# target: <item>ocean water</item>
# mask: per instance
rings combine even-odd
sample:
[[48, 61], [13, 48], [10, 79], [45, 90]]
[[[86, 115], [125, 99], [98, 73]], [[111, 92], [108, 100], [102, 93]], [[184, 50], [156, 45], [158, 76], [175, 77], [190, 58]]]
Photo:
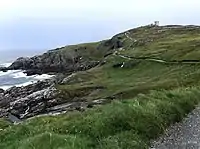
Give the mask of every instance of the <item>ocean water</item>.
[[[16, 86], [25, 86], [36, 82], [40, 80], [48, 79], [52, 77], [54, 77], [53, 76], [45, 74], [41, 75], [27, 76], [26, 75], [22, 70], [10, 70], [6, 72], [1, 72], [0, 70], [0, 88], [4, 89], [5, 90], [11, 87]], [[15, 60], [19, 57], [25, 57], [29, 56], [30, 57], [35, 55], [39, 55], [46, 51], [47, 50], [6, 50], [0, 49], [0, 67], [4, 66], [7, 67]]]
[[[54, 76], [52, 75], [44, 74], [40, 75], [26, 76], [26, 74], [21, 70], [10, 70], [6, 72], [4, 72], [0, 71], [0, 88], [4, 89], [5, 90], [9, 89], [11, 87], [15, 86], [19, 87], [22, 86], [26, 86], [30, 84], [35, 83], [40, 80], [43, 80], [48, 79]], [[6, 66], [6, 67], [10, 65], [12, 63], [2, 63], [4, 64], [0, 64], [0, 67], [5, 66]]]

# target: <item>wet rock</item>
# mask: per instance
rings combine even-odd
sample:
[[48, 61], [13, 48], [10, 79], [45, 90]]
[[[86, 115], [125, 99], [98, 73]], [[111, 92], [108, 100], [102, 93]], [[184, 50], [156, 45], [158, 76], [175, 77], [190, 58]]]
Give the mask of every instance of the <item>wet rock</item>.
[[21, 118], [25, 118], [28, 114], [33, 113], [32, 115], [44, 112], [47, 105], [47, 101], [53, 99], [57, 96], [57, 90], [54, 88], [50, 88], [50, 87], [39, 91], [37, 91], [23, 98], [20, 98], [10, 103], [10, 111], [11, 113], [16, 115]]
[[8, 110], [1, 108], [0, 109], [0, 118], [3, 117], [7, 117], [8, 115]]
[[13, 63], [12, 64], [9, 68], [12, 69], [25, 69], [29, 67], [29, 65], [30, 67], [33, 62], [34, 61], [30, 58], [26, 57], [21, 57], [19, 58]]
[[6, 67], [0, 67], [0, 71], [7, 72], [8, 70], [8, 68]]
[[5, 107], [9, 107], [9, 100], [10, 102], [9, 97], [3, 95], [5, 94], [1, 93], [0, 94], [0, 108], [4, 107], [5, 109]]
[[[54, 79], [50, 79], [52, 80], [38, 81], [37, 83], [22, 87], [12, 87], [9, 89], [0, 93], [0, 109], [4, 109], [20, 119], [26, 118], [28, 116], [34, 116], [41, 113], [45, 111], [45, 110], [49, 105], [52, 106], [60, 103], [57, 103], [61, 100], [55, 100], [58, 93], [59, 93], [54, 86]], [[0, 110], [0, 118], [5, 116], [4, 111]], [[53, 102], [48, 102], [49, 100], [53, 100]]]
[[38, 75], [42, 75], [42, 74], [41, 70], [35, 69], [28, 69], [30, 70], [26, 70], [25, 72], [27, 76]]
[[[53, 114], [64, 113], [75, 110], [82, 111], [87, 110], [85, 109], [89, 107], [89, 103], [93, 106], [97, 105], [104, 104], [104, 101], [100, 99], [101, 100], [96, 100], [90, 103], [86, 99], [75, 95], [67, 97], [67, 99], [65, 95], [64, 99], [61, 95], [60, 91], [55, 88], [55, 84], [62, 80], [62, 82], [65, 75], [61, 75], [58, 77], [57, 75], [56, 77], [49, 80], [42, 81], [38, 81], [37, 83], [22, 87], [13, 87], [5, 91], [2, 90], [1, 94], [0, 92], [0, 118], [5, 117], [3, 118], [8, 118], [11, 122], [15, 123], [22, 120], [40, 115], [49, 114]], [[88, 93], [87, 94], [84, 90], [83, 92], [83, 96], [92, 93], [98, 92], [99, 90], [106, 89], [102, 86], [94, 86], [96, 87], [91, 87], [87, 88]], [[70, 83], [72, 81], [77, 78], [77, 75], [73, 74], [72, 74], [65, 78], [65, 81]], [[88, 74], [86, 74], [86, 77], [88, 77]], [[78, 79], [82, 79], [84, 78], [80, 78]]]
[[46, 99], [51, 99], [55, 97], [56, 97], [57, 93], [57, 89], [55, 87], [51, 87], [49, 88], [44, 91], [43, 97]]
[[17, 117], [16, 116], [9, 113], [7, 119], [11, 122], [16, 124], [21, 122], [21, 120]]
[[4, 91], [4, 90], [0, 88], [0, 94], [5, 92]]

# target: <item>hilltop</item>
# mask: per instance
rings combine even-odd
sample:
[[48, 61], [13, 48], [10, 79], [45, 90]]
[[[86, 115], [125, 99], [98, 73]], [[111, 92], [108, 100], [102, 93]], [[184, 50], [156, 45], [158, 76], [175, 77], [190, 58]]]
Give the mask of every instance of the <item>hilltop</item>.
[[[15, 88], [8, 91], [1, 91], [0, 98], [0, 111], [3, 111], [2, 117], [6, 118], [7, 113], [11, 113], [18, 118], [24, 121], [20, 124], [14, 125], [4, 120], [0, 124], [1, 133], [0, 136], [0, 148], [4, 149], [28, 149], [30, 148], [43, 149], [50, 145], [52, 149], [81, 149], [88, 149], [92, 148], [105, 149], [109, 149], [148, 148], [152, 139], [156, 139], [161, 134], [173, 123], [181, 121], [185, 115], [192, 111], [200, 101], [200, 93], [199, 89], [200, 75], [200, 26], [193, 26], [170, 25], [166, 26], [144, 26], [132, 29], [116, 35], [109, 39], [98, 42], [72, 45], [48, 51], [42, 55], [29, 58], [18, 58], [12, 65], [5, 69], [22, 69], [26, 70], [28, 74], [43, 73], [55, 73], [57, 77], [53, 80], [23, 88]], [[51, 115], [52, 113], [60, 114], [56, 116]]]

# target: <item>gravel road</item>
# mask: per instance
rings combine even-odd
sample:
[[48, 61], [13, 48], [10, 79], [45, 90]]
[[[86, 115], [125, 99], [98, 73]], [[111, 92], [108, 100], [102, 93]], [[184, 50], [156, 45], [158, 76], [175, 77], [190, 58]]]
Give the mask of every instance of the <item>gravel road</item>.
[[185, 118], [182, 122], [178, 123], [175, 124], [168, 129], [163, 136], [162, 136], [157, 140], [153, 142], [151, 148], [149, 149], [200, 149], [200, 106], [199, 106], [189, 114], [187, 118]]

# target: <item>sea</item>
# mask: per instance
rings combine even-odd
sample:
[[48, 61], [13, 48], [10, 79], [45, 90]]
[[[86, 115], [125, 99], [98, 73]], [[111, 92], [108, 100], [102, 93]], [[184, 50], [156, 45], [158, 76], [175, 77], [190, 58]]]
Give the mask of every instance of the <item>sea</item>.
[[[45, 74], [39, 75], [27, 76], [24, 72], [23, 70], [10, 70], [6, 72], [4, 72], [0, 71], [0, 88], [6, 90], [14, 86], [18, 87], [25, 86], [35, 83], [40, 80], [50, 79], [50, 78], [54, 76], [52, 75]], [[11, 65], [12, 63], [11, 57], [7, 57], [7, 59], [3, 59], [2, 60], [3, 56], [2, 54], [0, 57], [0, 67], [7, 67]], [[9, 62], [6, 61], [10, 60], [9, 61]], [[1, 57], [2, 55], [2, 59]]]

